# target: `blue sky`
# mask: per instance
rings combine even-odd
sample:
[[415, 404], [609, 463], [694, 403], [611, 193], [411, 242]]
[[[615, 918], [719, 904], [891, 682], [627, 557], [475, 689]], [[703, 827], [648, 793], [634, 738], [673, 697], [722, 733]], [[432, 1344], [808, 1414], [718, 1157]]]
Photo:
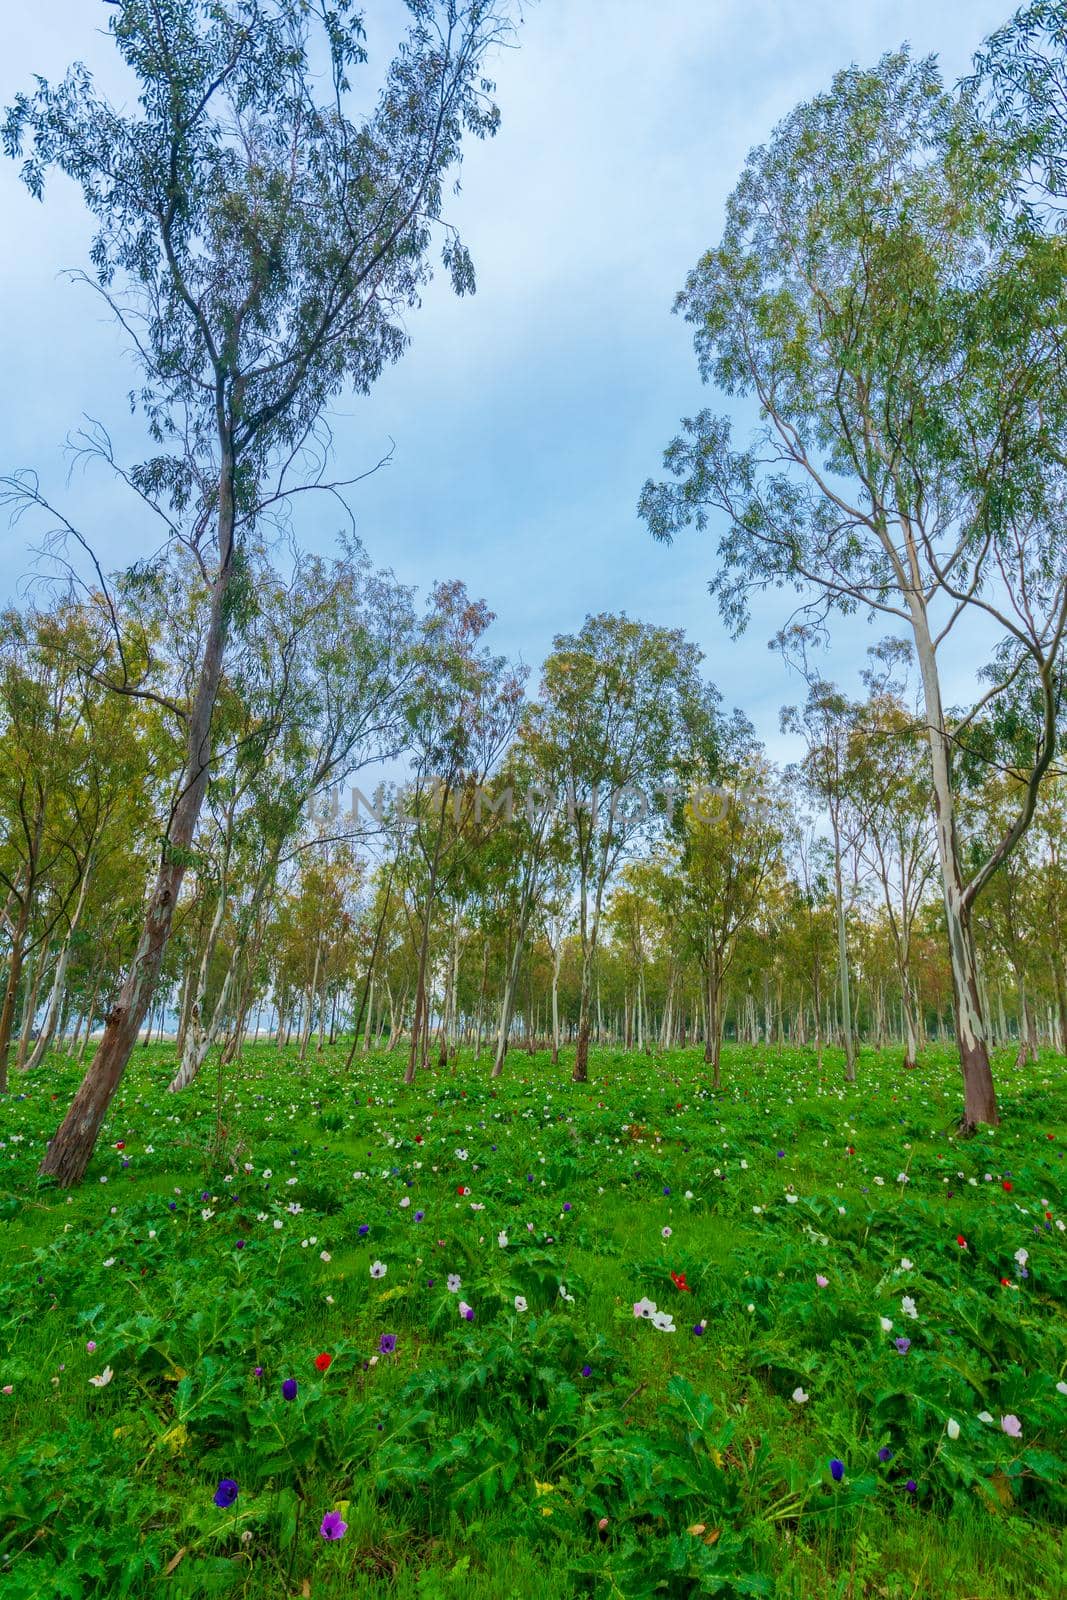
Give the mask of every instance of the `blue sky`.
[[[503, 120], [496, 140], [470, 148], [451, 212], [473, 253], [480, 285], [476, 296], [457, 301], [441, 278], [410, 320], [411, 348], [367, 398], [348, 399], [333, 418], [339, 477], [364, 469], [396, 441], [391, 465], [356, 489], [353, 502], [361, 536], [374, 560], [424, 590], [437, 578], [459, 576], [498, 613], [492, 642], [536, 670], [555, 632], [575, 630], [590, 611], [614, 610], [685, 630], [705, 651], [706, 670], [730, 704], [742, 704], [776, 755], [790, 753], [778, 730], [778, 707], [800, 691], [766, 641], [787, 616], [787, 596], [768, 597], [739, 643], [725, 636], [706, 590], [714, 540], [693, 534], [669, 549], [654, 545], [635, 513], [637, 495], [681, 417], [705, 402], [685, 326], [669, 309], [688, 268], [719, 235], [724, 202], [749, 151], [794, 104], [825, 87], [836, 69], [909, 41], [916, 53], [936, 52], [950, 81], [966, 70], [975, 45], [1010, 12], [1006, 1], [830, 0], [802, 6], [763, 0], [544, 0], [526, 7], [517, 47], [492, 62]], [[112, 569], [146, 553], [155, 541], [128, 496], [97, 470], [67, 480], [63, 438], [89, 415], [103, 420], [135, 458], [139, 441], [124, 398], [136, 379], [93, 293], [61, 275], [86, 261], [90, 228], [75, 189], [60, 179], [39, 206], [20, 187], [13, 162], [0, 164], [0, 290], [4, 311], [0, 324], [0, 472], [33, 466]], [[80, 57], [121, 94], [98, 0], [41, 0], [37, 6], [5, 6], [0, 21], [0, 100]], [[0, 525], [3, 591], [13, 596], [34, 568], [27, 530]], [[872, 634], [858, 621], [841, 629], [825, 670], [853, 687]], [[375, 0], [367, 9], [372, 62], [385, 59], [401, 13], [395, 0]], [[299, 524], [304, 543], [329, 551], [339, 522], [325, 500]]]

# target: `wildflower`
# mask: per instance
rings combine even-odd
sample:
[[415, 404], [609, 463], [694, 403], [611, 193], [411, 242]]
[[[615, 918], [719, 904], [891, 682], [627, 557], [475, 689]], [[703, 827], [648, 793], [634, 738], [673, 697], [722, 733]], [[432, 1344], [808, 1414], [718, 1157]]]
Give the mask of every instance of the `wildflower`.
[[1057, 1391], [1067, 1397], [1067, 1381], [1059, 1380], [1056, 1385]]
[[523, 1296], [517, 1295], [514, 1300], [514, 1307], [517, 1312], [524, 1313], [527, 1311], [527, 1301]]
[[298, 1391], [298, 1385], [296, 1380], [292, 1378], [288, 1378], [282, 1382], [282, 1395], [287, 1401], [291, 1401], [295, 1399]]
[[461, 1279], [459, 1275], [455, 1274], [449, 1274], [446, 1280], [446, 1284], [447, 1288], [450, 1293], [457, 1293], [461, 1287]]
[[886, 1464], [892, 1461], [894, 1453], [889, 1447], [883, 1446], [877, 1451], [878, 1460], [884, 1464]]
[[342, 1518], [340, 1512], [335, 1510], [325, 1513], [320, 1526], [320, 1534], [326, 1541], [336, 1541], [343, 1538], [349, 1526]]
[[320, 1258], [323, 1262], [328, 1263], [332, 1260], [330, 1251], [324, 1250], [320, 1252]]
[[668, 1312], [658, 1311], [653, 1314], [651, 1319], [654, 1325], [659, 1331], [672, 1332], [676, 1331], [672, 1315]]
[[380, 1261], [376, 1260], [370, 1267], [370, 1276], [374, 1279], [381, 1279], [386, 1275], [387, 1269], [386, 1265]]
[[986, 1424], [992, 1424], [994, 1419], [988, 1411], [983, 1411], [977, 1414], [977, 1419]]
[[905, 1488], [907, 1492], [913, 1495], [917, 1493], [917, 1486], [915, 1480], [910, 1479], [905, 1483]]
[[379, 1347], [380, 1353], [385, 1354], [394, 1354], [396, 1349], [397, 1339], [396, 1334], [384, 1333], [380, 1336]]
[[319, 1372], [325, 1373], [329, 1368], [333, 1361], [333, 1357], [330, 1353], [322, 1352], [315, 1359], [314, 1365]]
[[644, 1296], [639, 1302], [635, 1302], [633, 1306], [634, 1317], [649, 1319], [655, 1315], [657, 1309], [656, 1303]]
[[473, 1308], [464, 1301], [460, 1301], [458, 1308], [460, 1316], [472, 1323], [475, 1319], [475, 1314]]
[[109, 1366], [105, 1366], [101, 1375], [91, 1376], [88, 1381], [93, 1387], [100, 1388], [107, 1386], [112, 1381], [113, 1375], [113, 1371]]
[[364, 1237], [370, 1232], [369, 1225], [364, 1224], [358, 1226], [357, 1233], [359, 1237]]
[[1012, 1182], [1006, 1180], [1002, 1182], [1002, 1189], [1007, 1192], [1011, 1192], [1013, 1188]]
[[237, 1482], [230, 1478], [223, 1478], [219, 1482], [213, 1497], [214, 1504], [221, 1509], [225, 1509], [233, 1505], [238, 1496], [239, 1490]]
[[670, 1274], [671, 1279], [677, 1289], [682, 1292], [691, 1292], [691, 1289], [686, 1280], [685, 1272], [677, 1273], [672, 1270]]
[[911, 1345], [911, 1340], [902, 1336], [894, 1340], [895, 1347], [899, 1353], [903, 1355], [907, 1353]]
[[892, 1332], [893, 1324], [892, 1320], [884, 1316], [880, 1316], [880, 1324], [883, 1331], [888, 1332]]
[[668, 1226], [664, 1226], [661, 1230], [661, 1236], [665, 1239], [669, 1239], [672, 1235], [672, 1229]]
[[1009, 1414], [1001, 1417], [1001, 1427], [1005, 1434], [1010, 1437], [1017, 1438], [1021, 1437], [1022, 1431], [1021, 1423], [1018, 1417], [1013, 1414]]
[[821, 1288], [826, 1288], [829, 1282], [828, 1278], [821, 1274], [816, 1274], [816, 1280], [817, 1286]]
[[1021, 1248], [1014, 1253], [1014, 1258], [1020, 1267], [1025, 1267], [1029, 1259], [1029, 1253], [1025, 1248]]
[[88, 1340], [86, 1346], [87, 1352], [91, 1354], [96, 1351], [97, 1345], [95, 1340]]
[[832, 1477], [835, 1482], [841, 1482], [845, 1473], [844, 1463], [839, 1458], [832, 1458], [829, 1463], [829, 1469]]
[[949, 1439], [953, 1441], [957, 1440], [960, 1435], [960, 1425], [955, 1419], [950, 1417], [947, 1421], [946, 1426], [946, 1432]]
[[905, 1257], [900, 1260], [900, 1270], [906, 1272], [912, 1270], [913, 1264], [911, 1260]]
[[693, 1325], [692, 1331], [695, 1336], [702, 1337], [705, 1331], [706, 1325], [703, 1321], [701, 1321]]
[[901, 1311], [908, 1317], [913, 1319], [917, 1318], [917, 1310], [915, 1302], [913, 1298], [909, 1296], [903, 1296], [901, 1303]]
[[967, 1242], [965, 1238], [962, 1234], [958, 1234], [956, 1239], [957, 1245], [962, 1249], [967, 1249]]
[[798, 1405], [802, 1405], [807, 1403], [809, 1396], [801, 1386], [797, 1386], [792, 1393], [792, 1400]]
[[587, 1378], [592, 1375], [592, 1367], [588, 1364], [584, 1364], [581, 1370], [582, 1377]]
[[509, 1242], [508, 1237], [506, 1232], [502, 1230], [498, 1233], [497, 1238], [498, 1246], [501, 1248], [506, 1248]]

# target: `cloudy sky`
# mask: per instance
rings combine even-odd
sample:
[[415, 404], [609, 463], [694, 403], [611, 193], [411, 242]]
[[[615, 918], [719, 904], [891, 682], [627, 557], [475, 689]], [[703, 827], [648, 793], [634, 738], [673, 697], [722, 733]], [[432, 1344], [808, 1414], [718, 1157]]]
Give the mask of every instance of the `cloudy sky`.
[[[673, 297], [698, 255], [718, 238], [724, 203], [748, 152], [795, 103], [826, 87], [835, 70], [908, 41], [917, 53], [935, 52], [950, 81], [966, 71], [974, 46], [1009, 13], [1006, 0], [809, 0], [543, 0], [526, 6], [517, 46], [492, 62], [503, 120], [497, 139], [470, 149], [451, 214], [474, 253], [478, 294], [459, 301], [438, 281], [410, 319], [411, 349], [368, 398], [343, 402], [334, 420], [340, 477], [362, 470], [395, 441], [393, 462], [355, 491], [359, 532], [374, 560], [424, 590], [437, 578], [462, 577], [497, 613], [493, 643], [537, 668], [555, 633], [576, 629], [589, 611], [614, 610], [685, 630], [705, 651], [707, 672], [781, 755], [777, 708], [799, 690], [766, 642], [787, 616], [784, 598], [766, 601], [740, 643], [725, 637], [706, 591], [714, 541], [692, 534], [669, 549], [654, 545], [634, 512], [637, 495], [681, 417], [705, 402], [684, 323], [670, 314]], [[112, 569], [148, 552], [155, 542], [129, 498], [99, 471], [69, 473], [63, 440], [88, 417], [101, 418], [134, 458], [139, 442], [125, 398], [136, 377], [94, 294], [63, 275], [86, 262], [90, 227], [73, 185], [57, 180], [40, 206], [21, 189], [13, 162], [0, 163], [0, 363], [0, 473], [32, 466]], [[121, 98], [101, 0], [37, 0], [33, 6], [6, 4], [0, 17], [0, 99], [80, 58]], [[13, 596], [35, 570], [29, 529], [0, 523], [1, 588]], [[397, 0], [375, 0], [367, 9], [372, 68], [386, 59], [401, 15]], [[869, 636], [860, 622], [842, 632], [826, 670], [853, 687]], [[337, 517], [324, 500], [300, 525], [304, 541], [327, 552], [337, 537]]]

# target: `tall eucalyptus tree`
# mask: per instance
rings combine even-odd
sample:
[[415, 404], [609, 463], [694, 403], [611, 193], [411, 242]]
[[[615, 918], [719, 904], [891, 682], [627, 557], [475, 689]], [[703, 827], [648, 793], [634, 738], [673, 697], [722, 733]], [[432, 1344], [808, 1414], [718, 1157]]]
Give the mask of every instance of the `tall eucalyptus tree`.
[[[350, 0], [319, 8], [297, 0], [119, 0], [109, 13], [109, 34], [140, 89], [135, 109], [123, 111], [106, 101], [83, 66], [14, 100], [3, 128], [4, 141], [31, 192], [40, 197], [50, 168], [73, 178], [98, 226], [92, 249], [93, 280], [137, 353], [141, 371], [137, 396], [159, 452], [124, 476], [201, 566], [206, 622], [195, 680], [181, 709], [186, 735], [185, 771], [175, 792], [140, 940], [89, 1070], [41, 1165], [63, 1185], [79, 1182], [153, 996], [213, 761], [212, 721], [230, 633], [252, 605], [245, 548], [249, 533], [268, 508], [300, 489], [309, 446], [323, 443], [323, 410], [345, 388], [365, 393], [408, 342], [402, 318], [429, 275], [429, 250], [442, 218], [446, 177], [458, 162], [464, 132], [481, 136], [494, 132], [499, 115], [488, 97], [482, 58], [505, 24], [490, 0], [411, 0], [411, 23], [371, 111], [355, 112], [352, 78], [367, 59], [361, 18]], [[443, 229], [443, 259], [458, 293], [473, 288], [472, 262], [453, 228]], [[37, 499], [35, 482], [26, 478], [23, 493]]]

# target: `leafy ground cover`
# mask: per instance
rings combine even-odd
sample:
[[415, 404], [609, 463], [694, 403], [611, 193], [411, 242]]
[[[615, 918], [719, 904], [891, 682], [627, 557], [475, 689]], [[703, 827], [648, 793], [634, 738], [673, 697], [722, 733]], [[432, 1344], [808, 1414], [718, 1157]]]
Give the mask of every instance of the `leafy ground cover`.
[[211, 1072], [181, 1098], [166, 1095], [173, 1049], [140, 1052], [82, 1189], [68, 1196], [35, 1181], [42, 1145], [77, 1074], [55, 1060], [5, 1102], [0, 1140], [0, 1591], [5, 1597], [178, 1596], [554, 1597], [671, 1595], [1049, 1597], [1067, 1593], [1063, 1524], [1067, 1482], [1066, 1092], [1062, 1060], [1019, 1072], [999, 1063], [1004, 1126], [967, 1141], [953, 1135], [959, 1084], [947, 1051], [907, 1074], [895, 1053], [865, 1054], [853, 1089], [806, 1052], [727, 1048], [722, 1093], [708, 1091], [697, 1054], [594, 1053], [590, 1084], [576, 1087], [543, 1056], [512, 1055], [497, 1085], [468, 1060], [403, 1092], [396, 1060], [371, 1056], [346, 1073], [341, 1049], [300, 1064], [262, 1044], [222, 1090]]

